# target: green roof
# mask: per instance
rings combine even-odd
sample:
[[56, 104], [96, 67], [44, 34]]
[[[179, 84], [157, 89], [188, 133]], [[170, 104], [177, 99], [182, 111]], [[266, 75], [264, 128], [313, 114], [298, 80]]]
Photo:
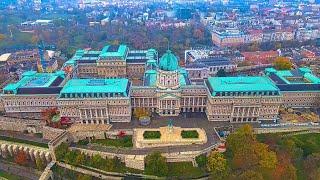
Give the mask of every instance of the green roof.
[[176, 56], [169, 50], [161, 57], [159, 65], [159, 67], [161, 70], [168, 71], [174, 71], [178, 69], [179, 67], [178, 60]]
[[63, 71], [58, 71], [54, 73], [38, 73], [35, 71], [28, 71], [23, 73], [21, 79], [15, 83], [11, 83], [4, 87], [3, 91], [13, 91], [14, 95], [15, 93], [16, 95], [18, 88], [42, 88], [51, 86], [54, 81], [59, 77], [65, 78], [65, 72]]
[[292, 70], [283, 70], [277, 71], [276, 69], [272, 68], [267, 68], [265, 69], [266, 75], [271, 76], [269, 75], [274, 74], [284, 82], [287, 84], [320, 84], [320, 78], [314, 75], [310, 69], [305, 67], [303, 67], [298, 69]]
[[121, 45], [117, 46], [113, 45], [108, 45], [103, 48], [99, 57], [104, 58], [102, 59], [107, 58], [119, 58], [123, 60], [125, 60], [128, 52], [128, 47], [125, 45]]
[[279, 90], [273, 82], [266, 77], [254, 76], [256, 77], [209, 77], [208, 79], [209, 85], [212, 90], [212, 95], [213, 95], [217, 92], [257, 92], [262, 91], [260, 92], [271, 91], [279, 91]]
[[120, 79], [73, 79], [69, 80], [61, 91], [60, 94], [80, 93], [124, 93], [125, 96], [128, 96], [128, 87], [129, 83], [128, 79], [122, 79], [118, 78]]
[[[151, 86], [155, 87], [156, 85], [157, 77], [157, 73], [159, 73], [155, 70], [151, 69], [152, 70], [147, 70], [145, 73], [144, 77], [144, 81], [147, 81], [143, 83], [147, 86]], [[184, 86], [187, 85], [186, 76], [187, 76], [187, 72], [183, 69], [179, 69], [179, 82], [180, 86]]]

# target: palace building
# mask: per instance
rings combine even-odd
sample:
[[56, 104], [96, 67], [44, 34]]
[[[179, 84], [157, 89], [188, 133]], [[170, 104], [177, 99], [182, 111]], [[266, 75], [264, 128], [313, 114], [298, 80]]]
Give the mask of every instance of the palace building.
[[302, 108], [313, 108], [320, 107], [320, 78], [312, 74], [312, 71], [308, 68], [300, 68], [293, 70], [288, 70], [278, 71], [273, 68], [265, 68], [265, 73], [277, 86], [283, 94], [283, 107]]
[[68, 79], [63, 71], [58, 71], [54, 73], [38, 73], [35, 71], [30, 71], [23, 73], [21, 79], [17, 82], [12, 84], [8, 84], [3, 90], [1, 97], [2, 102], [5, 108], [5, 113], [8, 115], [22, 117], [32, 117], [34, 118], [39, 117], [40, 113], [45, 109], [53, 107], [57, 107], [57, 98], [65, 83]]
[[63, 117], [67, 117], [77, 122], [88, 124], [88, 123], [101, 124], [113, 122], [130, 122], [131, 118], [130, 91], [130, 82], [126, 79], [73, 79], [69, 80], [60, 92], [59, 96], [57, 99], [57, 104], [59, 108], [60, 114]]
[[[131, 50], [125, 45], [119, 46], [106, 46], [100, 51], [78, 50], [72, 58], [63, 65], [63, 71], [57, 71], [53, 73], [38, 73], [34, 71], [25, 72], [19, 81], [5, 87], [0, 97], [7, 116], [15, 116], [36, 118], [44, 110], [50, 108], [57, 108], [61, 116], [71, 119], [73, 123], [94, 124], [107, 124], [117, 122], [131, 122], [133, 112], [139, 107], [162, 116], [178, 116], [184, 113], [202, 112], [206, 114], [209, 121], [223, 121], [233, 123], [242, 123], [268, 121], [274, 121], [277, 117], [280, 106], [298, 108], [319, 107], [320, 91], [320, 80], [307, 68], [301, 68], [290, 71], [277, 71], [271, 68], [265, 69], [265, 76], [227, 77], [210, 77], [198, 86], [192, 83], [188, 73], [185, 68], [179, 66], [179, 59], [168, 49], [158, 61], [158, 53], [155, 49], [143, 50]], [[139, 79], [143, 82], [139, 85], [133, 85], [132, 80]]]
[[100, 51], [84, 50], [80, 50], [76, 51], [74, 57], [67, 61], [64, 66], [65, 67], [71, 66], [72, 68], [76, 69], [75, 75], [80, 78], [130, 78], [128, 79], [143, 77], [145, 65], [146, 61], [150, 59], [158, 60], [158, 53], [155, 49], [143, 50], [131, 50], [125, 45], [107, 45]]
[[278, 114], [278, 110], [282, 102], [282, 96], [278, 87], [270, 80], [266, 77], [210, 77], [206, 82], [208, 89], [208, 95], [207, 116], [209, 120], [216, 121], [243, 122], [254, 122], [268, 120], [275, 120]]

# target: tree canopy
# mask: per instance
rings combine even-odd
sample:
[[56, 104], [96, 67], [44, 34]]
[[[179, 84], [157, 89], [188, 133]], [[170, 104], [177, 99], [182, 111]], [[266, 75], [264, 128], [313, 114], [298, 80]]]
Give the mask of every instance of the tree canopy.
[[209, 154], [207, 162], [207, 168], [211, 175], [214, 179], [224, 179], [224, 178], [227, 174], [227, 161], [224, 157], [224, 155], [218, 152], [214, 151], [213, 151]]
[[290, 70], [292, 68], [292, 64], [290, 60], [288, 58], [284, 57], [277, 57], [273, 63], [274, 67], [278, 70]]
[[163, 177], [168, 175], [168, 166], [166, 162], [166, 158], [162, 156], [160, 152], [154, 152], [150, 154], [145, 158], [145, 162], [146, 166], [145, 169], [145, 173], [150, 175], [154, 175], [158, 176]]

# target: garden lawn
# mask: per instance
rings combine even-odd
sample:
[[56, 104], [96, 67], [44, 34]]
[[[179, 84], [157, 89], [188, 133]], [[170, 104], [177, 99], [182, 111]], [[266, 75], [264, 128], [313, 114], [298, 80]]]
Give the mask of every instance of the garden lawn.
[[25, 144], [27, 144], [40, 147], [47, 148], [48, 148], [48, 144], [44, 143], [42, 143], [31, 141], [19, 139], [11, 137], [0, 136], [0, 140], [8, 141], [11, 142], [15, 142]]
[[3, 178], [10, 180], [19, 180], [22, 179], [18, 176], [11, 174], [5, 172], [0, 170], [0, 179]]
[[184, 138], [199, 138], [199, 135], [197, 131], [195, 130], [190, 130], [188, 131], [185, 130], [181, 131], [181, 137]]
[[191, 162], [175, 162], [173, 163], [168, 163], [168, 168], [169, 170], [168, 177], [177, 177], [185, 179], [197, 178], [205, 175], [206, 173], [204, 170], [198, 167], [193, 167], [193, 166]]
[[143, 134], [144, 139], [160, 139], [161, 135], [160, 131], [145, 131]]
[[92, 140], [91, 143], [94, 143], [99, 144], [104, 146], [115, 147], [123, 147], [127, 148], [129, 147], [133, 147], [132, 138], [132, 136], [124, 136], [124, 137], [117, 139], [102, 139]]

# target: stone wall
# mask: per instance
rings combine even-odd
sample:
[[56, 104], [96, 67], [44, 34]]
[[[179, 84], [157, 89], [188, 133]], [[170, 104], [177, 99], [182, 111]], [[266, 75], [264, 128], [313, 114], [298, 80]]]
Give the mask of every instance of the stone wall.
[[42, 125], [41, 121], [37, 120], [30, 120], [18, 118], [14, 118], [8, 117], [0, 116], [0, 121], [1, 127], [0, 125], [0, 130], [17, 131], [24, 132], [22, 131], [27, 131], [31, 133], [37, 133], [42, 131]]
[[49, 150], [50, 149], [42, 148], [30, 145], [14, 143], [6, 141], [0, 141], [0, 156], [4, 157], [2, 158], [14, 157], [17, 153], [18, 151], [22, 151], [26, 153], [31, 160], [34, 161], [38, 158], [40, 159], [47, 164], [51, 162], [52, 159]]
[[44, 140], [45, 139], [52, 140], [56, 138], [58, 136], [64, 132], [64, 130], [50, 127], [46, 126], [44, 126], [42, 130]]
[[125, 163], [126, 167], [142, 170], [146, 169], [145, 168], [145, 164], [144, 160], [145, 156], [143, 155], [126, 155], [125, 158]]
[[286, 132], [290, 132], [307, 131], [316, 130], [316, 131], [318, 130], [319, 132], [320, 128], [320, 127], [310, 127], [306, 126], [304, 127], [291, 127], [275, 128], [254, 128], [254, 133], [257, 134], [274, 133]]

